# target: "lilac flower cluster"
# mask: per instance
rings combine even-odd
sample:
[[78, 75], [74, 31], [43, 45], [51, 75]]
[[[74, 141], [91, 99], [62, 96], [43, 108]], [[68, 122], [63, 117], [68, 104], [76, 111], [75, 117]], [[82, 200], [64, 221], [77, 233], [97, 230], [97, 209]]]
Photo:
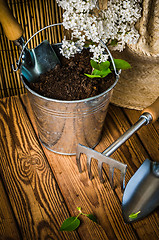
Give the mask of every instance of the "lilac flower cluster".
[[[97, 62], [103, 62], [107, 60], [108, 56], [107, 54], [102, 54], [104, 50], [100, 43], [100, 39], [107, 44], [111, 45], [114, 41], [116, 43], [113, 47], [113, 49], [121, 51], [124, 49], [126, 44], [135, 44], [138, 40], [139, 36], [138, 31], [134, 28], [137, 21], [141, 16], [141, 4], [142, 0], [108, 0], [108, 6], [106, 10], [98, 11], [97, 15], [95, 9], [98, 9], [98, 0], [56, 0], [59, 5], [65, 10], [63, 16], [63, 24], [66, 29], [71, 30], [71, 39], [67, 41], [64, 37], [61, 53], [68, 58], [72, 56], [84, 47], [86, 39], [93, 43], [90, 47], [90, 51], [93, 52], [93, 60]], [[75, 43], [72, 39], [78, 39]]]

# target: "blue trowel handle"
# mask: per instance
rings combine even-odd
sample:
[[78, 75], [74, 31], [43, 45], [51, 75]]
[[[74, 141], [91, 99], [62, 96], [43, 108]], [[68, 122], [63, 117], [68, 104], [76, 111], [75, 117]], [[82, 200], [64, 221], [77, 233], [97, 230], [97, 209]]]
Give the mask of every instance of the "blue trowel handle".
[[12, 14], [7, 4], [7, 1], [5, 0], [0, 0], [0, 23], [2, 24], [3, 30], [6, 36], [9, 40], [14, 41], [20, 38], [21, 38], [23, 31], [20, 24], [17, 21], [12, 15]]
[[127, 140], [139, 129], [144, 125], [146, 125], [150, 123], [151, 122], [155, 122], [159, 117], [159, 96], [156, 101], [151, 105], [142, 111], [142, 114], [137, 122], [132, 126], [122, 135], [113, 143], [104, 151], [101, 153], [107, 156], [109, 156], [114, 152]]

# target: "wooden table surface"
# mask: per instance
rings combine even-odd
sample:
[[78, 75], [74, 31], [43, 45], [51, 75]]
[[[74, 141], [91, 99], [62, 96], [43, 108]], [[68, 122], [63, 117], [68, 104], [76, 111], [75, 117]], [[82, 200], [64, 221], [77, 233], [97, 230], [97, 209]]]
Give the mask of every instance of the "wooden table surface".
[[[82, 155], [83, 172], [79, 173], [76, 163], [75, 156], [64, 156], [53, 153], [45, 149], [39, 141], [31, 109], [26, 95], [22, 95], [20, 98], [16, 96], [9, 98], [0, 99], [0, 203], [0, 239], [24, 239], [28, 240], [39, 239], [85, 239], [89, 240], [112, 239], [129, 239], [133, 240], [138, 239], [150, 240], [159, 239], [159, 208], [144, 219], [132, 224], [125, 224], [123, 220], [121, 208], [122, 198], [123, 194], [120, 187], [120, 171], [115, 171], [114, 178], [116, 186], [114, 190], [111, 187], [107, 175], [107, 167], [105, 167], [104, 176], [105, 180], [104, 184], [100, 183], [97, 170], [97, 163], [93, 161], [92, 171], [94, 177], [92, 181], [89, 180], [85, 164], [86, 157]], [[144, 127], [135, 134], [112, 155], [113, 158], [127, 164], [128, 168], [126, 176], [126, 183], [140, 166], [146, 158], [159, 161], [159, 120], [155, 123]], [[104, 127], [103, 137], [100, 143], [95, 149], [100, 152], [107, 147], [133, 124], [137, 121], [140, 114], [139, 111], [125, 109], [111, 105], [110, 104]], [[99, 225], [80, 215], [81, 224], [77, 231], [69, 232], [60, 232], [59, 229], [62, 223], [66, 218], [78, 215], [77, 207], [81, 207], [83, 212], [94, 214], [97, 218]]]

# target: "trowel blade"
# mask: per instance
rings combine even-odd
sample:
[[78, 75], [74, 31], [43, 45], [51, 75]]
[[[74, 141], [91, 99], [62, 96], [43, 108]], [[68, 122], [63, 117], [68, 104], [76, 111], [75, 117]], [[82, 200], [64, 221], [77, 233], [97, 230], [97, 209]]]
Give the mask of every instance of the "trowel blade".
[[[122, 205], [122, 210], [124, 221], [127, 223], [134, 222], [139, 220], [145, 217], [152, 212], [155, 208], [159, 206], [159, 163], [153, 162], [148, 159], [147, 158], [130, 180], [127, 185], [124, 192], [123, 196]], [[134, 217], [130, 216], [132, 214], [136, 214]]]
[[45, 40], [35, 48], [31, 50], [26, 51], [24, 58], [22, 62], [21, 69], [21, 74], [26, 78], [28, 82], [36, 82], [39, 76], [44, 73], [52, 69], [58, 64], [60, 64], [60, 61], [57, 56], [53, 48], [49, 43], [47, 40]]

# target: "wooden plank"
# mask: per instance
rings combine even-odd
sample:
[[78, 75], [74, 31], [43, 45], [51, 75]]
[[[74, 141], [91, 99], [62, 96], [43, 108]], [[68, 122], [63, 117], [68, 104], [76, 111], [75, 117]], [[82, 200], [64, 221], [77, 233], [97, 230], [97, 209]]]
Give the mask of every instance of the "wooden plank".
[[[46, 154], [51, 167], [55, 173], [57, 179], [61, 190], [72, 216], [77, 214], [76, 207], [81, 206], [83, 211], [87, 213], [93, 213], [96, 215], [101, 227], [83, 218], [84, 224], [80, 227], [78, 231], [82, 239], [129, 239], [138, 239], [138, 236], [131, 225], [126, 225], [123, 220], [121, 210], [121, 203], [118, 196], [116, 194], [111, 188], [109, 182], [107, 181], [103, 184], [100, 183], [98, 176], [97, 167], [95, 162], [93, 162], [92, 167], [94, 178], [91, 182], [88, 178], [88, 175], [86, 169], [81, 175], [78, 171], [76, 164], [75, 156], [64, 156], [53, 153], [44, 148]], [[28, 113], [33, 124], [35, 126], [34, 118], [26, 95], [23, 95], [22, 98], [24, 103], [27, 108]], [[82, 156], [83, 162], [85, 162], [85, 156]], [[120, 193], [118, 194], [122, 195], [120, 188], [118, 188]]]
[[78, 235], [75, 231], [70, 233], [64, 232], [59, 232], [58, 230], [64, 219], [70, 216], [67, 207], [60, 191], [56, 180], [49, 166], [46, 158], [40, 146], [31, 124], [29, 121], [18, 97], [14, 97], [10, 98], [7, 98], [0, 101], [0, 155], [1, 159], [0, 164], [0, 169], [7, 193], [18, 224], [21, 231], [22, 239], [47, 239], [45, 238], [54, 239], [79, 239]]
[[5, 239], [20, 240], [21, 238], [13, 213], [4, 188], [2, 182], [1, 178], [0, 181], [0, 239]]
[[[79, 174], [74, 157], [63, 156], [52, 153], [44, 148], [44, 150], [47, 156], [51, 167], [54, 171], [60, 187], [72, 216], [73, 215], [77, 214], [76, 207], [80, 205], [84, 212], [93, 212], [97, 217], [102, 227], [107, 235], [103, 239], [150, 239], [150, 235], [154, 239], [159, 239], [159, 218], [156, 212], [139, 222], [127, 225], [123, 222], [121, 210], [122, 193], [119, 184], [119, 172], [115, 172], [115, 179], [117, 186], [114, 192], [107, 180], [103, 185], [99, 181], [97, 170], [97, 166], [95, 162], [93, 162], [92, 168], [94, 179], [90, 181], [86, 170], [81, 174]], [[121, 108], [110, 105], [107, 117], [102, 140], [96, 149], [101, 152], [131, 126]], [[126, 177], [127, 182], [144, 160], [146, 155], [146, 151], [137, 136], [135, 135], [115, 152], [112, 156], [115, 159], [128, 164], [128, 169]], [[84, 234], [87, 238], [93, 229], [92, 235], [95, 238], [88, 238], [91, 239], [101, 239], [97, 234], [98, 233], [97, 226], [91, 227], [91, 223], [87, 223], [81, 227], [78, 230], [82, 239], [85, 239]], [[28, 100], [24, 94], [23, 99], [34, 126], [35, 124]], [[85, 158], [83, 155], [82, 161], [84, 164]], [[104, 173], [105, 180], [107, 177]]]

